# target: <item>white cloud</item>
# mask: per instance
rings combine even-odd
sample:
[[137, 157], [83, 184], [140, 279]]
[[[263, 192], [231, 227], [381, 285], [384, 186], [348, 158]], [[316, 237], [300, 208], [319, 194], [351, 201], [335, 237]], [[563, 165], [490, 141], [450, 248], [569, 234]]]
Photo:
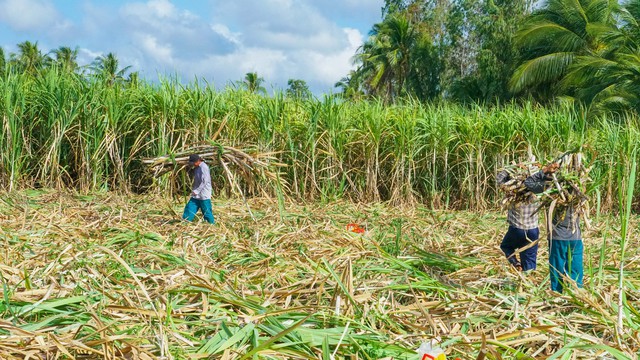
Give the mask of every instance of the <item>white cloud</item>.
[[233, 34], [220, 26], [213, 27], [206, 21], [188, 10], [181, 10], [167, 0], [151, 0], [144, 3], [139, 2], [126, 4], [119, 10], [120, 16], [117, 20], [121, 29], [129, 34], [128, 39], [133, 42], [133, 46], [140, 49], [146, 58], [146, 62], [160, 65], [174, 64], [178, 60], [207, 56], [210, 52], [221, 53], [228, 53], [234, 46]]
[[214, 24], [210, 26], [212, 30], [226, 39], [235, 44], [240, 44], [239, 35], [241, 34], [231, 32], [231, 31], [226, 25], [222, 24]]
[[161, 18], [170, 17], [176, 12], [176, 7], [167, 0], [152, 0], [147, 3], [147, 7], [153, 10], [156, 16]]
[[79, 48], [78, 55], [78, 61], [80, 65], [87, 65], [91, 63], [98, 57], [104, 54], [101, 54], [103, 53], [93, 51], [89, 49], [83, 48]]
[[331, 90], [334, 84], [347, 74], [352, 67], [351, 59], [357, 48], [361, 45], [363, 36], [358, 30], [346, 28], [341, 32], [346, 40], [346, 46], [333, 52], [326, 52], [306, 49], [292, 50], [281, 50], [264, 47], [240, 47], [233, 53], [222, 55], [212, 55], [202, 59], [184, 62], [180, 67], [191, 69], [191, 74], [185, 74], [186, 78], [196, 75], [213, 77], [215, 84], [219, 86], [242, 79], [246, 73], [255, 71], [264, 78], [267, 84], [274, 84], [281, 88], [286, 87], [288, 79], [304, 79], [312, 89], [327, 91]]
[[346, 76], [353, 67], [352, 62], [352, 58], [363, 41], [363, 36], [357, 29], [345, 28], [343, 30], [348, 40], [348, 46], [337, 52], [328, 54], [316, 52], [310, 53], [310, 63], [315, 64], [313, 71], [314, 76], [316, 81], [320, 81], [324, 79], [329, 79], [333, 84], [343, 77]]
[[214, 19], [242, 32], [245, 46], [266, 47], [282, 49], [316, 49], [324, 51], [331, 51], [344, 46], [344, 40], [341, 36], [341, 27], [322, 15], [318, 8], [305, 1], [275, 0], [237, 0], [220, 2], [215, 8]]
[[125, 18], [134, 18], [143, 24], [146, 24], [155, 28], [163, 28], [164, 24], [172, 28], [179, 24], [187, 26], [189, 23], [198, 19], [196, 15], [187, 10], [180, 10], [173, 5], [169, 0], [151, 0], [145, 3], [137, 2], [126, 3], [120, 10], [120, 14]]
[[60, 15], [50, 0], [4, 0], [0, 2], [0, 21], [4, 22], [14, 29], [20, 31], [29, 31], [49, 28], [53, 26], [62, 27], [70, 25], [60, 18]]
[[[239, 41], [239, 49], [223, 58], [232, 60], [223, 62], [236, 67], [240, 64], [254, 63], [253, 68], [245, 71], [257, 71], [269, 83], [276, 83], [280, 86], [285, 86], [289, 78], [305, 79], [314, 90], [328, 91], [333, 88], [333, 84], [348, 73], [353, 67], [352, 58], [358, 47], [362, 44], [363, 36], [359, 30], [347, 27], [342, 27], [322, 14], [316, 2], [302, 0], [298, 1], [282, 0], [235, 0], [237, 1], [216, 2], [214, 21], [224, 24], [224, 29], [233, 28], [236, 32], [234, 38]], [[247, 61], [245, 57], [258, 57], [252, 61]], [[244, 72], [238, 71], [235, 75], [241, 78]]]
[[[352, 58], [374, 21], [370, 20], [383, 4], [384, 0], [215, 0], [203, 1], [145, 0], [116, 3], [91, 0], [59, 6], [65, 12], [75, 6], [79, 13], [75, 15], [76, 25], [63, 19], [52, 4], [53, 0], [0, 0], [0, 21], [9, 22], [7, 14], [24, 13], [23, 18], [10, 20], [13, 28], [26, 28], [47, 24], [34, 31], [43, 45], [51, 44], [52, 49], [61, 45], [80, 46], [79, 62], [90, 63], [98, 56], [111, 52], [116, 54], [122, 67], [132, 65], [131, 71], [138, 71], [152, 81], [160, 74], [177, 74], [185, 81], [190, 81], [195, 76], [212, 80], [218, 87], [242, 79], [247, 72], [255, 71], [266, 80], [267, 88], [272, 84], [282, 88], [286, 87], [288, 79], [304, 79], [315, 93], [332, 90], [334, 83], [347, 74], [353, 68]], [[362, 27], [361, 21], [368, 23]]]
[[173, 63], [173, 54], [172, 50], [171, 45], [165, 44], [159, 44], [157, 39], [153, 36], [149, 34], [141, 34], [139, 41], [142, 46], [143, 51], [147, 54], [155, 59], [160, 63], [163, 63], [168, 65]]

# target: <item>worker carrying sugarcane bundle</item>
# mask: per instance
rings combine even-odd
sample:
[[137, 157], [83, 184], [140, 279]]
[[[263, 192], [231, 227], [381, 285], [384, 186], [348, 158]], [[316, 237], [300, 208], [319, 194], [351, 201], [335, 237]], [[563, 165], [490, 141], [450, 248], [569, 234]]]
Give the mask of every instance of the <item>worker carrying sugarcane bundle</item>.
[[189, 200], [185, 206], [182, 218], [192, 222], [198, 210], [201, 210], [203, 217], [208, 223], [213, 224], [215, 223], [215, 219], [212, 210], [211, 196], [212, 192], [211, 177], [209, 167], [201, 156], [197, 154], [191, 154], [188, 160], [189, 164], [193, 169], [193, 182], [192, 189]]
[[[520, 209], [517, 213], [527, 221], [522, 227], [532, 227], [538, 220], [537, 214], [544, 208], [546, 212], [546, 222], [549, 244], [549, 254], [551, 289], [561, 293], [567, 279], [571, 279], [580, 287], [583, 281], [583, 252], [582, 235], [580, 229], [580, 218], [584, 219], [588, 227], [588, 198], [586, 194], [586, 185], [590, 182], [589, 173], [590, 168], [584, 166], [582, 153], [568, 152], [532, 174], [531, 167], [520, 165], [505, 169], [507, 176], [502, 171], [497, 178], [501, 188], [505, 193], [502, 204], [509, 209]], [[521, 258], [530, 262], [532, 249], [537, 249], [538, 239], [533, 239], [537, 234], [530, 228], [525, 245], [511, 248], [501, 246], [507, 257], [514, 258], [519, 251]], [[509, 259], [516, 268], [519, 263]], [[515, 237], [508, 237], [509, 232], [504, 237], [508, 240]], [[513, 254], [507, 253], [513, 250]]]
[[540, 205], [535, 194], [525, 187], [524, 180], [536, 172], [539, 168], [533, 157], [530, 162], [507, 166], [498, 173], [496, 178], [498, 186], [505, 194], [501, 205], [507, 209], [507, 220], [509, 227], [502, 240], [500, 247], [510, 264], [520, 271], [528, 271], [536, 269], [539, 236], [538, 213]]
[[568, 282], [573, 282], [580, 288], [583, 284], [583, 255], [584, 249], [581, 228], [581, 218], [589, 227], [588, 210], [588, 198], [586, 194], [586, 185], [590, 182], [589, 173], [590, 168], [585, 167], [583, 163], [583, 155], [579, 153], [566, 153], [556, 161], [546, 166], [539, 172], [525, 179], [525, 186], [538, 195], [542, 205], [547, 209], [547, 224], [549, 248], [550, 281], [552, 290], [561, 293]]
[[159, 177], [165, 174], [170, 174], [174, 177], [181, 169], [190, 169], [193, 175], [193, 182], [189, 201], [185, 207], [182, 218], [188, 221], [193, 221], [198, 211], [202, 212], [205, 221], [214, 224], [215, 220], [212, 210], [211, 198], [212, 188], [210, 166], [218, 166], [226, 179], [232, 193], [234, 189], [244, 198], [244, 192], [238, 180], [242, 179], [248, 187], [260, 181], [264, 183], [273, 183], [277, 178], [278, 184], [283, 184], [274, 171], [270, 171], [270, 166], [283, 166], [283, 164], [277, 163], [273, 153], [258, 153], [254, 151], [250, 152], [223, 145], [211, 140], [208, 144], [188, 147], [177, 152], [153, 158], [142, 159], [142, 163], [146, 165], [155, 177]]

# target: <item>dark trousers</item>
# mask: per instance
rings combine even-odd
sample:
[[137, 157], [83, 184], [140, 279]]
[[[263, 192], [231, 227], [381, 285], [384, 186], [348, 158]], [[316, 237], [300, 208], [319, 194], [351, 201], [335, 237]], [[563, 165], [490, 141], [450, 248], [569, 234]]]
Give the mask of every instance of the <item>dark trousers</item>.
[[215, 220], [212, 211], [212, 205], [210, 199], [204, 200], [195, 199], [192, 197], [186, 205], [183, 214], [183, 219], [190, 221], [194, 221], [193, 220], [196, 214], [199, 209], [202, 211], [204, 219], [209, 223], [214, 224]]
[[517, 255], [515, 255], [515, 251], [530, 244], [533, 241], [538, 240], [539, 236], [539, 230], [538, 228], [527, 230], [519, 229], [510, 225], [509, 228], [502, 241], [500, 247], [510, 263], [514, 266], [520, 264], [523, 271], [536, 269], [536, 262], [538, 249], [538, 245], [537, 243], [531, 247], [519, 253], [521, 259], [517, 259]]
[[561, 293], [563, 292], [563, 287], [565, 280], [565, 276], [576, 282], [577, 287], [583, 287], [583, 244], [582, 240], [549, 240], [549, 247], [550, 279], [552, 290]]

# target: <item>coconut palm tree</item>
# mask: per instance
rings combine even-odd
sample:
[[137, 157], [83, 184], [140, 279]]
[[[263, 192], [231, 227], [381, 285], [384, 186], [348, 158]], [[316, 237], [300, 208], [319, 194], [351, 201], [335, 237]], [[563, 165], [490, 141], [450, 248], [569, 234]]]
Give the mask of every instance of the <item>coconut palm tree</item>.
[[245, 78], [240, 84], [240, 86], [251, 93], [257, 93], [266, 94], [266, 89], [261, 85], [264, 83], [264, 79], [258, 76], [257, 72], [250, 72], [245, 74]]
[[10, 63], [17, 72], [25, 72], [31, 74], [35, 74], [46, 66], [50, 62], [50, 58], [42, 53], [38, 46], [37, 42], [33, 43], [28, 40], [17, 45], [19, 52], [10, 54]]
[[65, 46], [62, 46], [56, 49], [51, 52], [55, 55], [55, 63], [63, 70], [67, 72], [73, 72], [77, 70], [78, 66], [77, 59], [79, 51], [77, 47], [73, 49]]
[[431, 58], [424, 55], [430, 53], [431, 42], [427, 35], [421, 31], [407, 18], [407, 14], [400, 13], [387, 16], [383, 22], [374, 25], [369, 38], [361, 47], [355, 57], [355, 62], [360, 65], [356, 72], [358, 77], [362, 80], [362, 85], [368, 93], [379, 96], [388, 101], [402, 95], [416, 95], [413, 86], [418, 83], [412, 78], [421, 76], [420, 68], [424, 66], [428, 68]]
[[551, 95], [560, 95], [564, 99], [585, 104], [593, 113], [606, 112], [617, 112], [632, 109], [640, 112], [640, 19], [640, 0], [629, 1], [621, 7], [617, 2], [605, 0], [553, 0], [547, 2], [546, 6], [532, 16], [518, 34], [519, 39], [532, 56], [518, 67], [511, 80], [512, 89], [518, 92], [532, 87], [549, 86], [552, 90]]
[[92, 64], [91, 68], [96, 76], [102, 79], [107, 85], [111, 86], [116, 83], [120, 83], [125, 80], [124, 76], [131, 67], [130, 65], [120, 69], [119, 65], [119, 61], [114, 53], [111, 52], [107, 54], [97, 57]]
[[576, 99], [591, 106], [595, 112], [633, 110], [640, 111], [640, 36], [640, 0], [627, 3], [621, 10], [616, 22], [617, 27], [600, 34], [600, 46], [594, 53], [577, 58], [575, 63], [561, 81], [563, 88], [573, 87]]
[[[516, 40], [526, 60], [515, 70], [510, 82], [510, 89], [517, 93], [529, 89], [539, 87], [554, 87], [568, 72], [577, 59], [587, 56], [597, 56], [606, 45], [603, 41], [605, 34], [615, 30], [615, 16], [619, 8], [617, 2], [606, 0], [548, 0], [542, 8], [532, 14], [522, 28], [518, 31]], [[554, 89], [553, 94], [564, 93], [563, 89]]]
[[338, 81], [333, 86], [340, 89], [340, 93], [343, 98], [353, 100], [361, 98], [364, 96], [364, 92], [362, 90], [361, 82], [357, 72], [355, 70], [351, 70], [348, 76], [343, 77]]

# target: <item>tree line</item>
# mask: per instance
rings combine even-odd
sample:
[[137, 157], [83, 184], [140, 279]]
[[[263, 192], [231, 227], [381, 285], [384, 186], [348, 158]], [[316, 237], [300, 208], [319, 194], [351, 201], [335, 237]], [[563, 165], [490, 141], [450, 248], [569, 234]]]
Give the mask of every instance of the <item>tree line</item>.
[[[374, 24], [368, 38], [353, 57], [355, 68], [335, 85], [342, 97], [351, 100], [377, 98], [387, 103], [409, 98], [422, 101], [443, 100], [465, 103], [491, 104], [525, 100], [547, 105], [560, 102], [589, 110], [591, 114], [634, 112], [640, 111], [640, 0], [547, 0], [541, 3], [534, 0], [385, 0], [380, 23]], [[78, 49], [63, 46], [44, 54], [34, 42], [26, 41], [19, 44], [17, 53], [6, 54], [0, 47], [0, 76], [10, 72], [36, 74], [44, 69], [55, 67], [65, 72], [94, 76], [108, 84], [137, 84], [140, 75], [128, 66], [121, 67], [114, 53], [99, 56], [88, 66], [78, 66]], [[229, 84], [252, 93], [266, 94], [264, 79], [255, 72], [248, 72], [243, 79]], [[312, 96], [305, 81], [300, 79], [289, 79], [286, 96], [307, 99]]]
[[111, 85], [118, 83], [137, 83], [139, 77], [138, 72], [129, 72], [131, 66], [121, 67], [117, 56], [111, 52], [105, 55], [101, 55], [95, 58], [91, 64], [87, 66], [80, 66], [78, 63], [79, 47], [73, 48], [66, 46], [61, 46], [47, 53], [43, 52], [39, 47], [37, 42], [25, 41], [17, 45], [18, 50], [15, 53], [5, 54], [4, 49], [0, 48], [0, 75], [3, 77], [12, 72], [17, 73], [26, 73], [34, 76], [47, 69], [51, 68], [55, 68], [64, 73], [74, 73], [86, 75], [93, 75], [103, 80], [106, 84]]
[[422, 100], [445, 99], [463, 102], [493, 103], [521, 99], [533, 100], [543, 104], [560, 101], [583, 105], [596, 112], [639, 111], [640, 104], [640, 0], [619, 1], [603, 0], [548, 0], [541, 3], [530, 0], [386, 0], [383, 10], [383, 20], [373, 26], [368, 39], [360, 48], [354, 58], [356, 68], [336, 85], [347, 98], [377, 97], [389, 101], [409, 97]]
[[[0, 79], [12, 72], [36, 76], [49, 69], [55, 68], [63, 73], [93, 76], [103, 81], [106, 85], [111, 86], [116, 84], [125, 85], [137, 85], [140, 79], [138, 71], [131, 71], [131, 66], [121, 66], [116, 54], [112, 52], [96, 57], [92, 63], [87, 66], [80, 66], [78, 62], [79, 48], [75, 47], [61, 46], [47, 53], [40, 49], [37, 42], [26, 41], [17, 44], [18, 52], [7, 54], [0, 46]], [[254, 93], [266, 95], [267, 91], [264, 86], [265, 80], [255, 72], [247, 72], [242, 80], [231, 83], [232, 87]], [[290, 97], [305, 99], [313, 96], [305, 80], [299, 79], [288, 79], [286, 94]]]

